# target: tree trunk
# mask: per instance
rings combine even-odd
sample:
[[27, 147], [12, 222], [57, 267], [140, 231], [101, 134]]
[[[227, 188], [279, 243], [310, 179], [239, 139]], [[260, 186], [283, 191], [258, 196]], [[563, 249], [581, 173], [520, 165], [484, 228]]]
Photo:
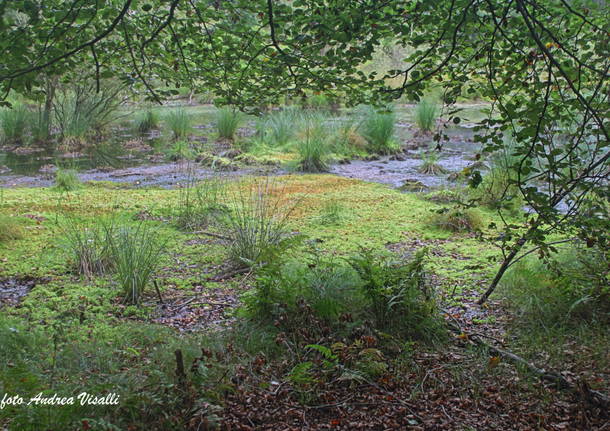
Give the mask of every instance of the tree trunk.
[[46, 78], [45, 92], [46, 94], [44, 108], [42, 115], [42, 124], [45, 129], [45, 138], [47, 142], [51, 134], [51, 115], [55, 93], [57, 85], [57, 77], [54, 76]]
[[516, 242], [511, 251], [504, 259], [499, 269], [487, 290], [480, 298], [477, 303], [481, 305], [486, 302], [489, 296], [493, 293], [504, 274], [523, 247], [526, 243], [532, 232], [537, 228], [541, 221], [536, 220], [523, 236], [520, 237]]

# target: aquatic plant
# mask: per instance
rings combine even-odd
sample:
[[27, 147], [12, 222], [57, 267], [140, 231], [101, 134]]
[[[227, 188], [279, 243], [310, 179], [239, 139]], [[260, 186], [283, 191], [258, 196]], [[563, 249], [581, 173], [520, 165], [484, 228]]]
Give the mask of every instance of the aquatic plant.
[[28, 125], [32, 119], [32, 115], [24, 105], [20, 104], [16, 104], [11, 108], [4, 108], [0, 109], [0, 142], [7, 144], [18, 144], [26, 141], [28, 129]]
[[159, 116], [154, 110], [148, 110], [136, 116], [135, 125], [136, 130], [140, 133], [145, 133], [149, 132], [154, 129], [158, 128], [159, 124]]
[[447, 171], [441, 166], [438, 163], [440, 156], [438, 152], [434, 150], [428, 150], [430, 151], [420, 153], [422, 160], [422, 164], [417, 168], [418, 172], [428, 175], [436, 175], [445, 174]]
[[172, 138], [175, 140], [181, 139], [187, 136], [191, 128], [191, 118], [184, 109], [180, 108], [171, 110], [164, 118], [164, 122], [170, 130], [172, 134]]
[[364, 108], [364, 118], [361, 123], [359, 129], [360, 133], [367, 140], [367, 149], [372, 152], [378, 154], [389, 154], [393, 152], [397, 149], [397, 145], [394, 140], [395, 118], [395, 114], [392, 110], [388, 109], [381, 111], [371, 107]]
[[436, 103], [430, 99], [424, 98], [416, 105], [414, 113], [414, 118], [417, 125], [419, 129], [423, 132], [430, 132], [433, 128], [436, 122], [438, 114], [438, 107]]
[[222, 138], [232, 140], [234, 139], [237, 129], [241, 120], [241, 114], [233, 108], [227, 107], [223, 107], [217, 111], [216, 116], [216, 126], [219, 138]]

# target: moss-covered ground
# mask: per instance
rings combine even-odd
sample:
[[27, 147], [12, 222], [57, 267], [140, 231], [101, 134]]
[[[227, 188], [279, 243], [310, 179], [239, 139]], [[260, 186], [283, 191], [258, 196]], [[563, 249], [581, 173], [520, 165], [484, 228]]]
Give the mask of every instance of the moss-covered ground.
[[[190, 233], [178, 228], [174, 217], [180, 204], [180, 190], [120, 187], [111, 183], [95, 183], [65, 194], [52, 188], [20, 188], [4, 190], [0, 202], [0, 215], [18, 219], [23, 226], [23, 238], [0, 243], [0, 275], [3, 280], [35, 280], [35, 287], [16, 303], [0, 305], [0, 392], [30, 397], [40, 392], [74, 394], [85, 390], [92, 393], [118, 392], [122, 396], [120, 406], [7, 406], [0, 411], [0, 424], [11, 430], [44, 429], [188, 429], [190, 418], [205, 416], [210, 423], [222, 414], [223, 399], [235, 403], [243, 367], [258, 363], [260, 376], [272, 376], [270, 368], [257, 362], [275, 357], [278, 348], [269, 334], [250, 327], [237, 332], [223, 329], [233, 324], [240, 295], [251, 287], [254, 273], [221, 278], [228, 255], [226, 245], [212, 234], [221, 232], [212, 225], [202, 233]], [[470, 233], [452, 233], [433, 227], [433, 212], [441, 207], [418, 194], [406, 194], [382, 185], [328, 175], [292, 175], [275, 178], [274, 193], [291, 207], [287, 228], [304, 236], [294, 256], [314, 246], [322, 256], [346, 257], [363, 247], [400, 257], [411, 255], [417, 248], [428, 247], [426, 265], [442, 305], [457, 311], [485, 286], [496, 267], [497, 249]], [[95, 225], [106, 218], [128, 224], [147, 223], [166, 241], [160, 268], [155, 275], [159, 292], [149, 285], [140, 306], [125, 305], [111, 276], [86, 279], [74, 273], [62, 245], [65, 228]], [[502, 389], [490, 389], [495, 379], [514, 379], [514, 370], [490, 367], [485, 352], [463, 353], [444, 347], [441, 353], [429, 353], [455, 362], [426, 370], [427, 362], [412, 362], [411, 396], [431, 399], [424, 386], [430, 378], [439, 390], [452, 375], [448, 393], [459, 393], [461, 381], [469, 394], [468, 403], [480, 403], [490, 416], [488, 391], [492, 390], [498, 418], [511, 410], [502, 408]], [[207, 375], [193, 375], [189, 389], [180, 387], [180, 376], [176, 377], [174, 351], [182, 350], [187, 367], [202, 359], [214, 364]], [[542, 416], [555, 394], [550, 394], [526, 379], [512, 388], [513, 394], [522, 390], [528, 400], [541, 398], [531, 410]], [[458, 420], [446, 429], [477, 429], [475, 415], [468, 420]], [[491, 313], [471, 317], [473, 324], [489, 325], [497, 320]], [[198, 397], [197, 412], [181, 409], [185, 398]], [[496, 219], [494, 214], [480, 209], [483, 229]], [[410, 418], [412, 426], [426, 426], [417, 414]], [[548, 414], [558, 416], [555, 405]], [[228, 188], [243, 187], [243, 183], [235, 183]], [[478, 383], [466, 375], [481, 377]], [[332, 424], [332, 418], [322, 418], [325, 423]], [[435, 373], [446, 373], [437, 379]]]

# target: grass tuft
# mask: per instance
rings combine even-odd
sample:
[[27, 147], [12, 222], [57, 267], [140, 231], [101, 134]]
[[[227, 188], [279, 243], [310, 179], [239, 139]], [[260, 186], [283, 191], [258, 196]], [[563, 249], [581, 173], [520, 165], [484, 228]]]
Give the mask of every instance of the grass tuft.
[[71, 266], [76, 273], [87, 278], [108, 273], [113, 267], [111, 252], [111, 243], [114, 231], [114, 225], [102, 223], [88, 226], [79, 225], [73, 221], [69, 221], [63, 228], [63, 237], [61, 243], [62, 248], [67, 256]]
[[228, 207], [223, 203], [226, 192], [226, 181], [220, 178], [208, 178], [196, 184], [189, 183], [185, 188], [180, 190], [179, 202], [177, 212], [176, 222], [179, 227], [186, 230], [192, 230], [205, 227], [214, 222], [224, 218], [228, 211]]
[[421, 153], [422, 163], [418, 168], [418, 172], [428, 175], [439, 175], [447, 173], [447, 172], [443, 167], [438, 164], [440, 157], [439, 153], [433, 150]]
[[172, 137], [175, 141], [186, 137], [191, 129], [191, 119], [187, 112], [183, 108], [179, 108], [173, 110], [166, 115], [164, 119], [165, 124], [170, 130], [172, 134]]
[[6, 108], [0, 109], [0, 142], [7, 144], [20, 144], [25, 142], [28, 131], [28, 126], [32, 119], [32, 115], [25, 106], [21, 104], [17, 104], [11, 108]]
[[432, 225], [438, 228], [454, 232], [474, 232], [480, 230], [483, 225], [483, 220], [479, 211], [475, 209], [463, 209], [457, 208], [449, 209], [444, 209], [436, 212], [432, 219]]
[[135, 227], [131, 226], [123, 226], [117, 227], [110, 242], [111, 255], [116, 278], [123, 293], [126, 303], [139, 304], [144, 292], [160, 262], [164, 245], [158, 238], [158, 231], [142, 222]]
[[438, 107], [435, 101], [426, 98], [419, 101], [415, 108], [414, 116], [415, 122], [420, 130], [423, 132], [430, 132], [434, 128], [438, 114]]
[[223, 107], [217, 111], [216, 118], [216, 126], [219, 138], [233, 140], [241, 120], [241, 116], [239, 112], [232, 108], [227, 107]]
[[367, 140], [367, 149], [372, 152], [378, 154], [390, 154], [396, 151], [397, 146], [394, 140], [395, 122], [395, 113], [390, 110], [380, 111], [368, 106], [364, 112], [364, 118], [360, 126], [361, 135]]
[[230, 198], [230, 211], [227, 215], [225, 226], [230, 260], [236, 267], [250, 267], [263, 264], [270, 254], [283, 244], [288, 235], [287, 220], [294, 206], [284, 200], [282, 189], [272, 181], [267, 179], [244, 184]]
[[150, 132], [150, 131], [159, 127], [159, 117], [156, 112], [151, 110], [146, 111], [141, 113], [136, 117], [135, 123], [135, 127], [138, 132], [142, 134]]
[[55, 182], [54, 186], [56, 190], [63, 192], [68, 192], [73, 191], [79, 189], [82, 185], [82, 184], [75, 169], [71, 169], [59, 168], [55, 174]]

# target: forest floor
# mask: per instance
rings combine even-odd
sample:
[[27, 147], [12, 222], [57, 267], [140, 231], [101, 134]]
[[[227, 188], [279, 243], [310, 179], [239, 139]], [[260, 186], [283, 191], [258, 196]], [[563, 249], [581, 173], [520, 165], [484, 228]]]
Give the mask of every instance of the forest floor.
[[[215, 423], [228, 430], [369, 429], [458, 430], [600, 430], [609, 428], [607, 413], [588, 402], [584, 395], [560, 389], [474, 343], [471, 337], [483, 338], [496, 347], [512, 351], [542, 368], [558, 372], [576, 385], [579, 381], [608, 393], [610, 354], [607, 332], [590, 337], [573, 334], [532, 344], [533, 334], [520, 330], [500, 290], [484, 308], [474, 303], [497, 266], [498, 250], [471, 233], [451, 233], [432, 226], [431, 215], [442, 206], [421, 193], [404, 194], [387, 186], [333, 175], [291, 175], [276, 177], [283, 199], [294, 203], [287, 226], [308, 240], [293, 253], [303, 260], [312, 244], [320, 255], [339, 259], [364, 247], [406, 259], [421, 247], [429, 248], [426, 264], [443, 318], [462, 329], [435, 345], [408, 342], [393, 352], [384, 351], [384, 373], [366, 381], [330, 375], [324, 380], [299, 382], [292, 378], [295, 360], [306, 360], [308, 353], [286, 351], [274, 333], [265, 332], [243, 320], [239, 310], [243, 295], [252, 289], [257, 274], [228, 271], [226, 242], [211, 234], [183, 231], [175, 225], [175, 215], [180, 206], [181, 190], [92, 181], [76, 191], [66, 193], [50, 188], [6, 188], [0, 196], [0, 214], [20, 219], [25, 232], [24, 238], [0, 244], [0, 393], [32, 396], [40, 391], [70, 393], [81, 391], [120, 392], [123, 400], [119, 409], [96, 406], [57, 407], [9, 406], [0, 411], [0, 425], [9, 430], [46, 429], [103, 429], [113, 423], [124, 429], [212, 429]], [[157, 280], [160, 291], [148, 290], [140, 306], [125, 305], [109, 277], [82, 278], [73, 272], [61, 240], [69, 226], [88, 226], [109, 218], [129, 224], [150, 223], [167, 243]], [[187, 372], [173, 356], [176, 350], [183, 351]], [[485, 226], [496, 219], [495, 213], [482, 210]], [[328, 203], [340, 209], [328, 217]], [[201, 362], [209, 374], [194, 371]], [[374, 348], [380, 340], [362, 340]]]

